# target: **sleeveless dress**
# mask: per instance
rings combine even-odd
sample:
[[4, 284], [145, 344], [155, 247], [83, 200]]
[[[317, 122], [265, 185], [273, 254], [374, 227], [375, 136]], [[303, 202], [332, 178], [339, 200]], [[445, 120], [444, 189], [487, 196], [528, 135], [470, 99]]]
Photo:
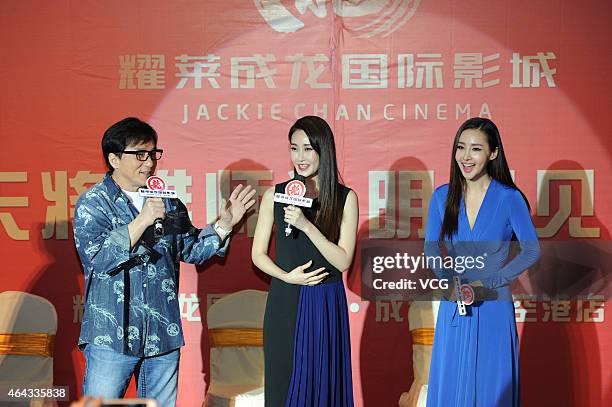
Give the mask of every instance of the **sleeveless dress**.
[[[276, 265], [288, 272], [312, 259], [313, 263], [308, 272], [324, 266], [330, 274], [323, 282], [315, 286], [306, 286], [289, 284], [272, 277], [264, 318], [265, 402], [266, 407], [297, 406], [301, 407], [320, 406], [353, 406], [349, 326], [346, 296], [341, 273], [328, 262], [305, 234], [294, 227], [291, 235], [285, 237], [284, 204], [274, 202]], [[318, 206], [316, 198], [312, 208], [301, 208], [308, 219], [313, 222]], [[350, 189], [339, 184], [340, 201], [343, 208]], [[276, 185], [275, 192], [283, 192], [287, 182]]]

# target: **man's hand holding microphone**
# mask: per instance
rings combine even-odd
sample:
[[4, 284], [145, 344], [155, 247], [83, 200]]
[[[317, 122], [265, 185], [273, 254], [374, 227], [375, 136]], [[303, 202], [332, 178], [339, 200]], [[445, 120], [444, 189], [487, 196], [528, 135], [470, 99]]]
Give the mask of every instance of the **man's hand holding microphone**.
[[139, 214], [128, 226], [131, 245], [132, 248], [140, 238], [144, 232], [149, 226], [154, 224], [157, 219], [163, 220], [165, 217], [165, 205], [162, 198], [146, 198], [142, 208]]
[[[245, 214], [256, 202], [253, 197], [257, 191], [251, 186], [247, 184], [246, 188], [239, 184], [231, 193], [228, 200], [223, 199], [221, 204], [219, 217], [217, 221], [213, 224], [213, 228], [222, 241], [230, 234], [234, 226], [241, 221]], [[128, 226], [131, 244], [132, 248], [148, 227], [154, 224], [156, 228], [155, 232], [158, 239], [163, 235], [163, 226], [161, 222], [166, 216], [163, 198], [145, 195], [147, 197], [139, 214]], [[144, 193], [151, 193], [151, 190], [140, 189]]]

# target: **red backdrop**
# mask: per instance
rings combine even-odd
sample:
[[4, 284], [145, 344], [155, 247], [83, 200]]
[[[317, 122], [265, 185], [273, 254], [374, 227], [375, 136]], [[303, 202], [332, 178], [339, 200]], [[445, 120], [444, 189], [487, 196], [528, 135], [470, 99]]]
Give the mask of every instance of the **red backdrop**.
[[[611, 207], [605, 204], [611, 193], [610, 142], [612, 85], [608, 77], [612, 62], [610, 16], [612, 7], [608, 1], [435, 1], [431, 0], [295, 1], [62, 1], [52, 3], [20, 0], [2, 2], [0, 31], [4, 40], [1, 74], [0, 139], [4, 159], [0, 161], [0, 245], [5, 266], [0, 290], [22, 290], [42, 295], [54, 302], [60, 318], [55, 360], [55, 384], [69, 385], [74, 398], [80, 391], [84, 360], [76, 348], [83, 280], [72, 237], [71, 216], [78, 195], [105, 172], [99, 144], [104, 129], [125, 116], [137, 116], [154, 124], [166, 153], [158, 168], [188, 206], [196, 226], [215, 218], [218, 193], [245, 180], [259, 187], [260, 196], [266, 187], [286, 179], [290, 166], [286, 132], [298, 115], [315, 114], [326, 117], [334, 129], [343, 181], [357, 192], [360, 202], [360, 239], [394, 238], [421, 239], [430, 186], [447, 182], [452, 137], [459, 124], [470, 116], [489, 116], [499, 125], [516, 182], [530, 200], [535, 223], [544, 239], [610, 239]], [[517, 300], [521, 347], [522, 394], [525, 405], [611, 405], [610, 321], [605, 319], [606, 300], [597, 298], [559, 310], [557, 303]], [[360, 306], [351, 316], [355, 397], [358, 405], [393, 406], [412, 381], [408, 303], [365, 302], [359, 297], [358, 258], [348, 283], [348, 301]], [[183, 265], [180, 291], [187, 345], [181, 361], [179, 406], [200, 405], [209, 376], [205, 310], [218, 295], [247, 288], [267, 289], [267, 279], [248, 262], [256, 214], [234, 239], [228, 259], [201, 268]], [[563, 185], [571, 187], [570, 198], [559, 199]], [[421, 182], [402, 181], [412, 176]]]

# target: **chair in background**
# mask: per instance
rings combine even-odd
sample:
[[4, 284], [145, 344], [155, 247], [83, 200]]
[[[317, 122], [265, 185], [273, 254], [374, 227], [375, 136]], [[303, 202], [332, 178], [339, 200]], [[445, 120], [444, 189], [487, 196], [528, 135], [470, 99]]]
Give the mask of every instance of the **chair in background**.
[[[53, 385], [53, 353], [55, 337], [57, 326], [57, 316], [54, 306], [46, 299], [29, 293], [13, 291], [0, 292], [0, 388], [45, 388]], [[31, 406], [54, 405], [40, 401], [32, 401]]]
[[409, 311], [409, 325], [412, 338], [413, 354], [413, 366], [414, 380], [409, 391], [402, 393], [399, 403], [399, 407], [425, 407], [426, 404], [430, 366], [434, 333], [439, 306], [439, 301], [430, 301], [420, 300], [411, 303]]
[[255, 290], [243, 290], [226, 296], [217, 301], [209, 308], [207, 316], [210, 344], [210, 364], [211, 380], [205, 403], [206, 407], [255, 407], [264, 406], [264, 368], [263, 345], [263, 319], [267, 296], [266, 292]]

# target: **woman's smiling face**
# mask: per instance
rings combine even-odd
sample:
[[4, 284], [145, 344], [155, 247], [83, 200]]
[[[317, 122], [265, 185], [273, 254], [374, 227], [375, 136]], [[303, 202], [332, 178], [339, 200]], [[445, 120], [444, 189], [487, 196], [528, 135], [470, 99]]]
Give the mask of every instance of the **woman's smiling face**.
[[319, 169], [319, 154], [314, 150], [306, 133], [302, 130], [296, 130], [291, 136], [290, 147], [291, 145], [291, 160], [297, 173], [298, 174], [307, 178], [317, 173]]
[[487, 173], [487, 163], [497, 157], [497, 149], [492, 152], [489, 145], [486, 134], [478, 129], [468, 129], [462, 132], [457, 143], [455, 155], [455, 159], [465, 180], [476, 180]]

